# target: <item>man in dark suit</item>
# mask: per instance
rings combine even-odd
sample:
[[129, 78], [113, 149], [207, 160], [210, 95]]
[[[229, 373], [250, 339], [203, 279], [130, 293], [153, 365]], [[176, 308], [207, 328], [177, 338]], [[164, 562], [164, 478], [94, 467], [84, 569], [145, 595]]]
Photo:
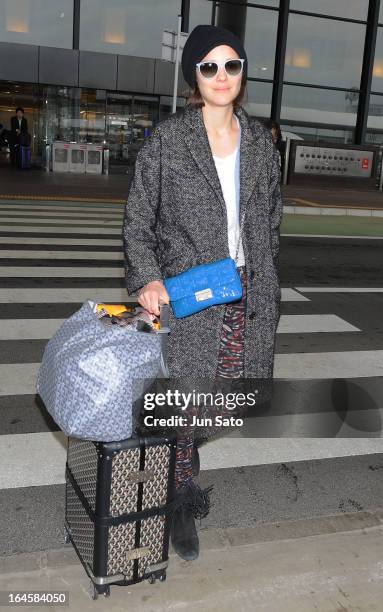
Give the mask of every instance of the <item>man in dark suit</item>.
[[17, 164], [17, 150], [20, 145], [23, 144], [28, 137], [28, 125], [27, 121], [24, 116], [24, 109], [19, 106], [16, 110], [16, 115], [11, 118], [11, 136], [9, 145], [10, 149], [11, 164], [14, 168]]

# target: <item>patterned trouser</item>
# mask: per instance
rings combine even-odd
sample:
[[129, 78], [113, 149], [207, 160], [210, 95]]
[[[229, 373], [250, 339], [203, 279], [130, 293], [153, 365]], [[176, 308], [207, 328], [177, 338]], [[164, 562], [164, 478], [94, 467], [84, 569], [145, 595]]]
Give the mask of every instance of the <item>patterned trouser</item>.
[[[243, 292], [242, 297], [240, 301], [226, 304], [221, 334], [218, 360], [218, 364], [216, 372], [216, 377], [226, 379], [239, 378], [243, 377], [244, 332], [247, 292], [247, 277], [245, 267], [239, 267], [238, 271], [240, 275]], [[194, 439], [194, 431], [192, 427], [183, 427], [181, 433], [177, 433], [177, 441], [175, 475], [175, 485], [177, 489], [187, 480], [193, 476], [191, 461]], [[194, 414], [197, 414], [197, 410], [193, 406]], [[190, 408], [188, 408], [188, 416], [191, 416]], [[211, 430], [211, 435], [215, 432]]]

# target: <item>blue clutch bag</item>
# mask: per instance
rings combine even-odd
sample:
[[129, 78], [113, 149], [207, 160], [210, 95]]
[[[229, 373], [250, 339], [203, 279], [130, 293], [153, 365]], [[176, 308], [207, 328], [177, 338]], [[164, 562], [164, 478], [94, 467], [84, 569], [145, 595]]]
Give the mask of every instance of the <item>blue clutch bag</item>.
[[198, 312], [211, 306], [236, 301], [242, 298], [242, 287], [239, 274], [237, 270], [235, 261], [231, 256], [211, 263], [197, 265], [177, 275], [164, 279], [164, 284], [169, 297], [175, 318], [182, 318]]

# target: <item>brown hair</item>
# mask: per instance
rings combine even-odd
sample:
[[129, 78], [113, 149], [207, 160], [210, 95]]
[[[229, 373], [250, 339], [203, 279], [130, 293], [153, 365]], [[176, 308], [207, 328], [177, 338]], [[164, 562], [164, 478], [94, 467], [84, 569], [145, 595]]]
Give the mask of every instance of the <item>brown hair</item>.
[[[205, 105], [201, 94], [199, 88], [197, 80], [194, 87], [189, 90], [186, 95], [187, 98], [186, 103], [192, 106], [200, 108]], [[241, 84], [239, 92], [236, 97], [233, 101], [233, 108], [241, 106], [247, 93], [246, 87], [247, 79], [245, 75], [246, 74], [242, 74]]]

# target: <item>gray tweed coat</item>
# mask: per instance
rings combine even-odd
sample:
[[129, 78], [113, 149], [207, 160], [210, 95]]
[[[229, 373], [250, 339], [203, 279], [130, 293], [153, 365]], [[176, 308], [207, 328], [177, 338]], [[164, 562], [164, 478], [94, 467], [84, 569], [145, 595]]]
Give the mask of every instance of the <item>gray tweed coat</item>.
[[[179, 113], [174, 114], [159, 123], [144, 143], [137, 156], [134, 175], [126, 202], [123, 226], [126, 280], [127, 291], [133, 295], [148, 282], [177, 274], [197, 264], [210, 262], [229, 256], [227, 229], [226, 206], [211, 151], [201, 110], [188, 105]], [[278, 272], [279, 230], [282, 214], [282, 201], [279, 182], [280, 175], [278, 154], [270, 134], [258, 120], [249, 116], [242, 106], [236, 112], [241, 125], [240, 168], [240, 210], [245, 209], [243, 244], [248, 276], [248, 298], [245, 328], [244, 377], [272, 378], [276, 330], [280, 315], [280, 290]], [[174, 377], [188, 376], [214, 378], [216, 370], [224, 306], [219, 304], [184, 319], [175, 319], [171, 313], [168, 349], [169, 374]]]

